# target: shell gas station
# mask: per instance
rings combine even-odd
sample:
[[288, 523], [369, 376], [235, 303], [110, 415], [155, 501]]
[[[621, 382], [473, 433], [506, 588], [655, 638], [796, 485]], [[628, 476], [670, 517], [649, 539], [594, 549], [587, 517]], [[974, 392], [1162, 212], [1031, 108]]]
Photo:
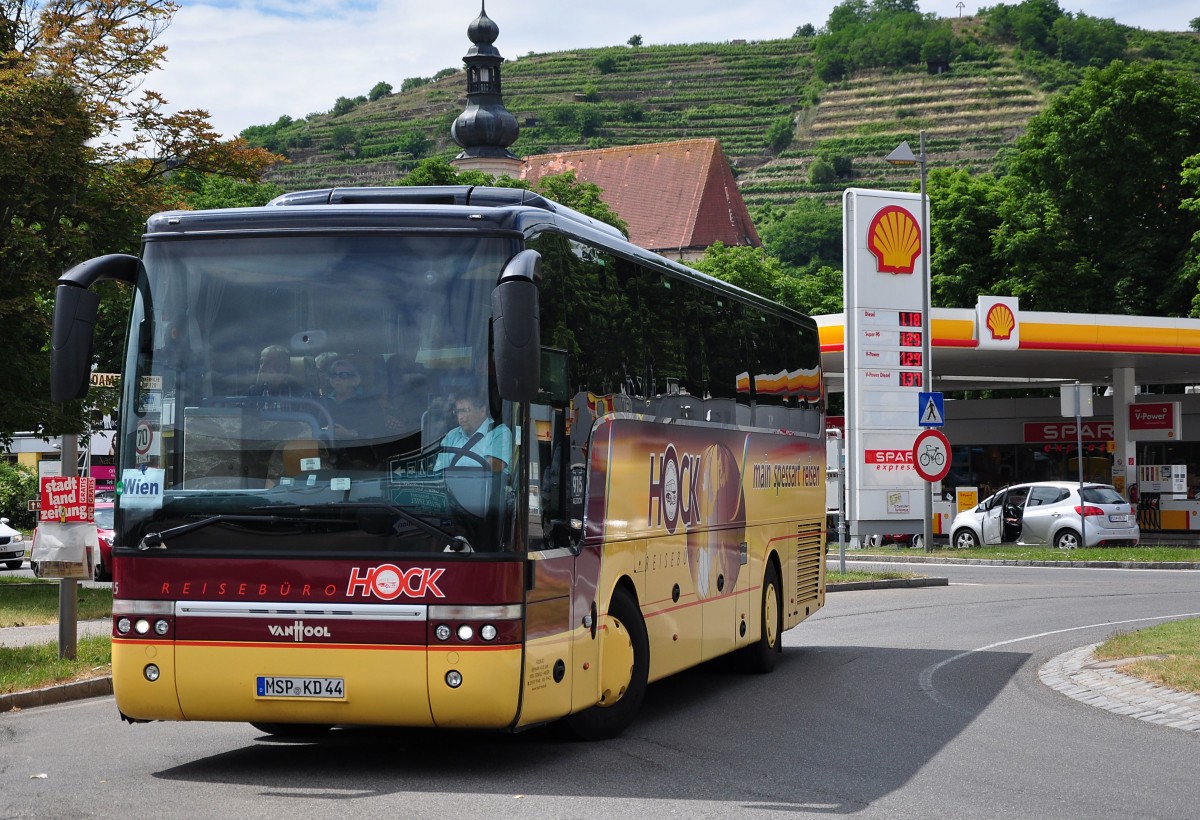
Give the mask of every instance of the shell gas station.
[[[974, 308], [934, 308], [923, 316], [929, 285], [922, 294], [917, 194], [850, 189], [845, 194], [846, 311], [817, 317], [826, 390], [845, 394], [845, 416], [830, 415], [829, 426], [844, 434], [848, 522], [851, 537], [910, 531], [925, 511], [918, 495], [924, 489], [907, 456], [921, 427], [921, 404], [933, 392], [940, 393], [937, 422], [949, 443], [949, 470], [932, 487], [932, 535], [945, 535], [958, 506], [1015, 483], [1057, 479], [1107, 482], [1136, 504], [1144, 540], [1156, 532], [1200, 534], [1200, 394], [1200, 349], [1200, 319], [1039, 312], [1025, 309], [1015, 297], [979, 296]], [[985, 398], [954, 398], [984, 392]]]

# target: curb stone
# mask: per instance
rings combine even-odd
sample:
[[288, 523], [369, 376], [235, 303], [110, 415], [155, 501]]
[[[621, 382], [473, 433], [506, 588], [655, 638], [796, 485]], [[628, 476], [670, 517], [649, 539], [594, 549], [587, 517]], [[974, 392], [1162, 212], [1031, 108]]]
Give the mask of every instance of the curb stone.
[[878, 563], [919, 563], [942, 564], [1050, 567], [1055, 568], [1099, 568], [1200, 570], [1200, 562], [1148, 562], [1126, 561], [1043, 561], [1012, 559], [994, 559], [952, 558], [917, 555], [909, 556], [905, 555], [851, 554], [847, 552], [846, 561]]
[[1084, 704], [1158, 725], [1200, 733], [1200, 695], [1168, 688], [1123, 673], [1112, 667], [1111, 662], [1097, 662], [1093, 652], [1100, 644], [1096, 643], [1068, 651], [1050, 660], [1039, 669], [1038, 676], [1045, 685]]
[[47, 688], [0, 694], [0, 713], [16, 709], [22, 709], [57, 704], [80, 699], [109, 695], [113, 693], [113, 685], [111, 676], [107, 676], [51, 686]]

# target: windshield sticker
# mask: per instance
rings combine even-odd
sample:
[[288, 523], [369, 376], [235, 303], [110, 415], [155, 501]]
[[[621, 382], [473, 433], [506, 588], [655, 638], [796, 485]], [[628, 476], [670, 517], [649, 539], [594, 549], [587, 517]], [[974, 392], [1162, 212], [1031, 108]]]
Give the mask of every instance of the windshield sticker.
[[162, 468], [125, 469], [115, 488], [119, 506], [123, 508], [160, 509], [163, 504], [163, 496], [165, 472]]

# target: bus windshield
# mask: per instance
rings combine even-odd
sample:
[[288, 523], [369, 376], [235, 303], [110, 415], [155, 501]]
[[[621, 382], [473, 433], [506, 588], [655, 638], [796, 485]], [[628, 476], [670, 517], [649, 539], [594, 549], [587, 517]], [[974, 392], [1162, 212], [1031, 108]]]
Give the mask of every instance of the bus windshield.
[[504, 264], [517, 248], [512, 238], [463, 233], [419, 236], [375, 233], [344, 235], [239, 235], [154, 239], [145, 246], [145, 273], [134, 298], [120, 428], [118, 544], [211, 554], [290, 553], [369, 556], [394, 552], [491, 552], [511, 549], [516, 447], [521, 435], [511, 407], [489, 391], [489, 298]]

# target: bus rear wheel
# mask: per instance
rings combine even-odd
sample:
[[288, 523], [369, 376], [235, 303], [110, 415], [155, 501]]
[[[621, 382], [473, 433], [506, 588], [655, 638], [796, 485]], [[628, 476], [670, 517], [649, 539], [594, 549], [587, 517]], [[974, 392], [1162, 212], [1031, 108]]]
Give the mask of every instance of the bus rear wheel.
[[772, 671], [781, 652], [782, 622], [782, 593], [778, 570], [773, 563], [768, 562], [764, 576], [760, 609], [760, 637], [757, 641], [741, 650], [741, 665], [746, 671], [756, 673], [768, 673]]
[[601, 701], [596, 705], [565, 718], [565, 726], [572, 735], [583, 740], [600, 740], [616, 737], [632, 722], [642, 702], [647, 687], [649, 663], [649, 645], [645, 624], [636, 600], [625, 588], [619, 588], [614, 591], [600, 634], [600, 649]]

